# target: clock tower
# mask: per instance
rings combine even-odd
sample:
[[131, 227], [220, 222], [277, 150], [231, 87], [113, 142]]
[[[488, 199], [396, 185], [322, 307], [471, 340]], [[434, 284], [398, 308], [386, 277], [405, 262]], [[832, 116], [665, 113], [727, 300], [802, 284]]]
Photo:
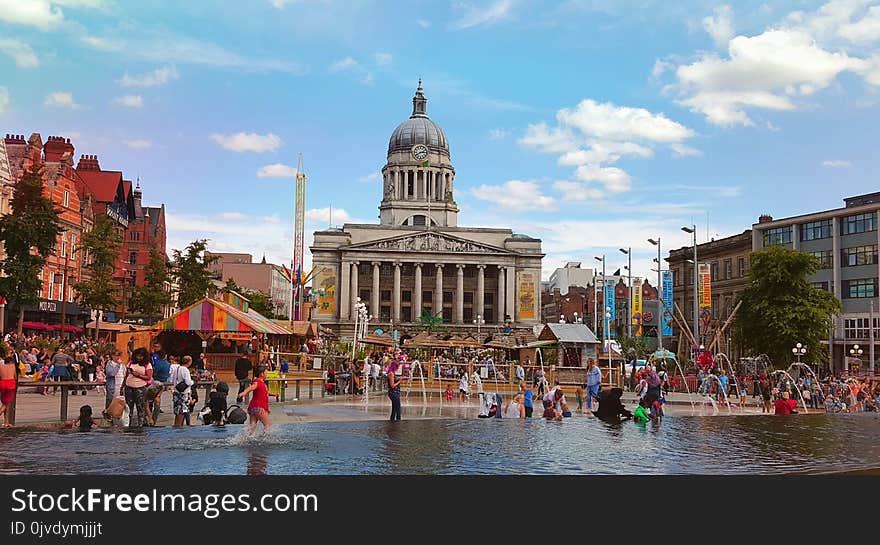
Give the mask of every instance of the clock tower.
[[448, 141], [442, 129], [427, 116], [425, 95], [420, 81], [414, 97], [412, 115], [395, 129], [389, 141], [386, 165], [382, 168], [383, 182], [383, 199], [379, 207], [381, 225], [425, 227], [456, 227], [458, 210], [453, 195], [455, 171], [451, 164]]

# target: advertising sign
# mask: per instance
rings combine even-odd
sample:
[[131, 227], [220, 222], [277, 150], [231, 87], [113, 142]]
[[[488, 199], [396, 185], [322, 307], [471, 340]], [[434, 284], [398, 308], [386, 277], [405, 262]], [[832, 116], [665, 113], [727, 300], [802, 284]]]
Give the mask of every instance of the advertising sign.
[[605, 318], [605, 323], [609, 324], [607, 338], [614, 338], [614, 331], [613, 324], [616, 319], [616, 311], [615, 288], [613, 283], [609, 282], [605, 286], [604, 304], [606, 308], [605, 313], [610, 313], [610, 318]]
[[320, 315], [335, 315], [336, 277], [335, 271], [328, 267], [320, 271], [316, 276], [312, 287], [319, 293], [317, 300], [317, 306], [316, 313]]
[[699, 266], [699, 308], [711, 308], [711, 268], [709, 263], [701, 263]]
[[642, 279], [632, 279], [632, 286], [631, 302], [632, 310], [632, 325], [635, 326], [634, 330], [636, 336], [642, 336], [642, 314], [643, 310], [642, 299]]
[[536, 306], [535, 289], [535, 274], [528, 272], [519, 272], [517, 280], [518, 320], [530, 320], [535, 319], [536, 315], [535, 306]]
[[663, 302], [663, 307], [661, 311], [662, 321], [662, 335], [668, 337], [673, 336], [672, 323], [673, 295], [673, 271], [662, 271], [662, 294], [661, 299]]

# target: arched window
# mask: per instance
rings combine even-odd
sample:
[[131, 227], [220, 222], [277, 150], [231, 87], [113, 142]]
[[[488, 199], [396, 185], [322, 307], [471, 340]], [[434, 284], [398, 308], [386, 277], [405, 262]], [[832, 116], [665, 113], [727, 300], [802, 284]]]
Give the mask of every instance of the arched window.
[[422, 215], [416, 215], [412, 217], [412, 225], [415, 226], [425, 226], [426, 224], [426, 216]]

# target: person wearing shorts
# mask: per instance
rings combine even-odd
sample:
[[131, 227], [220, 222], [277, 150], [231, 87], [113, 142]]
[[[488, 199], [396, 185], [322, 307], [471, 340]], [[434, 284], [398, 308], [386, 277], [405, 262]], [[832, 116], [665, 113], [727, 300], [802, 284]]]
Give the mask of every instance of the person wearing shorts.
[[247, 411], [249, 415], [249, 434], [254, 431], [258, 422], [263, 424], [264, 431], [269, 431], [270, 425], [268, 399], [269, 398], [268, 389], [266, 385], [268, 367], [260, 365], [256, 371], [256, 377], [251, 385], [247, 387], [244, 391], [237, 396], [239, 403], [249, 393], [253, 392]]
[[10, 427], [9, 416], [9, 407], [13, 402], [17, 385], [16, 373], [17, 368], [13, 360], [6, 361], [0, 358], [0, 411], [3, 415], [4, 419], [3, 427]]

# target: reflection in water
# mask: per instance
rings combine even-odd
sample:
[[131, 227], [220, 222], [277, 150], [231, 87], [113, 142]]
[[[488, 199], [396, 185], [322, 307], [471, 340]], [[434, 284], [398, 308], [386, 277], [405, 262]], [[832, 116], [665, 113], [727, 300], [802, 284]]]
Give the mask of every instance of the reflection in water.
[[[270, 458], [273, 474], [634, 474], [740, 474], [815, 473], [880, 468], [880, 420], [873, 414], [705, 417], [666, 416], [660, 425], [639, 426], [632, 422], [607, 423], [591, 417], [572, 417], [556, 423], [539, 419], [408, 419], [405, 409], [403, 421], [350, 421], [275, 425], [270, 436], [241, 440], [241, 426], [187, 428], [185, 442], [179, 429], [151, 428], [141, 433], [121, 433], [97, 430], [91, 433], [36, 431], [0, 431], [0, 474], [43, 473], [107, 473], [107, 456], [112, 457], [115, 474], [267, 474]], [[176, 464], [166, 463], [173, 456]]]
[[247, 462], [247, 475], [252, 476], [259, 476], [267, 474], [267, 457], [264, 453], [256, 452], [249, 452]]

